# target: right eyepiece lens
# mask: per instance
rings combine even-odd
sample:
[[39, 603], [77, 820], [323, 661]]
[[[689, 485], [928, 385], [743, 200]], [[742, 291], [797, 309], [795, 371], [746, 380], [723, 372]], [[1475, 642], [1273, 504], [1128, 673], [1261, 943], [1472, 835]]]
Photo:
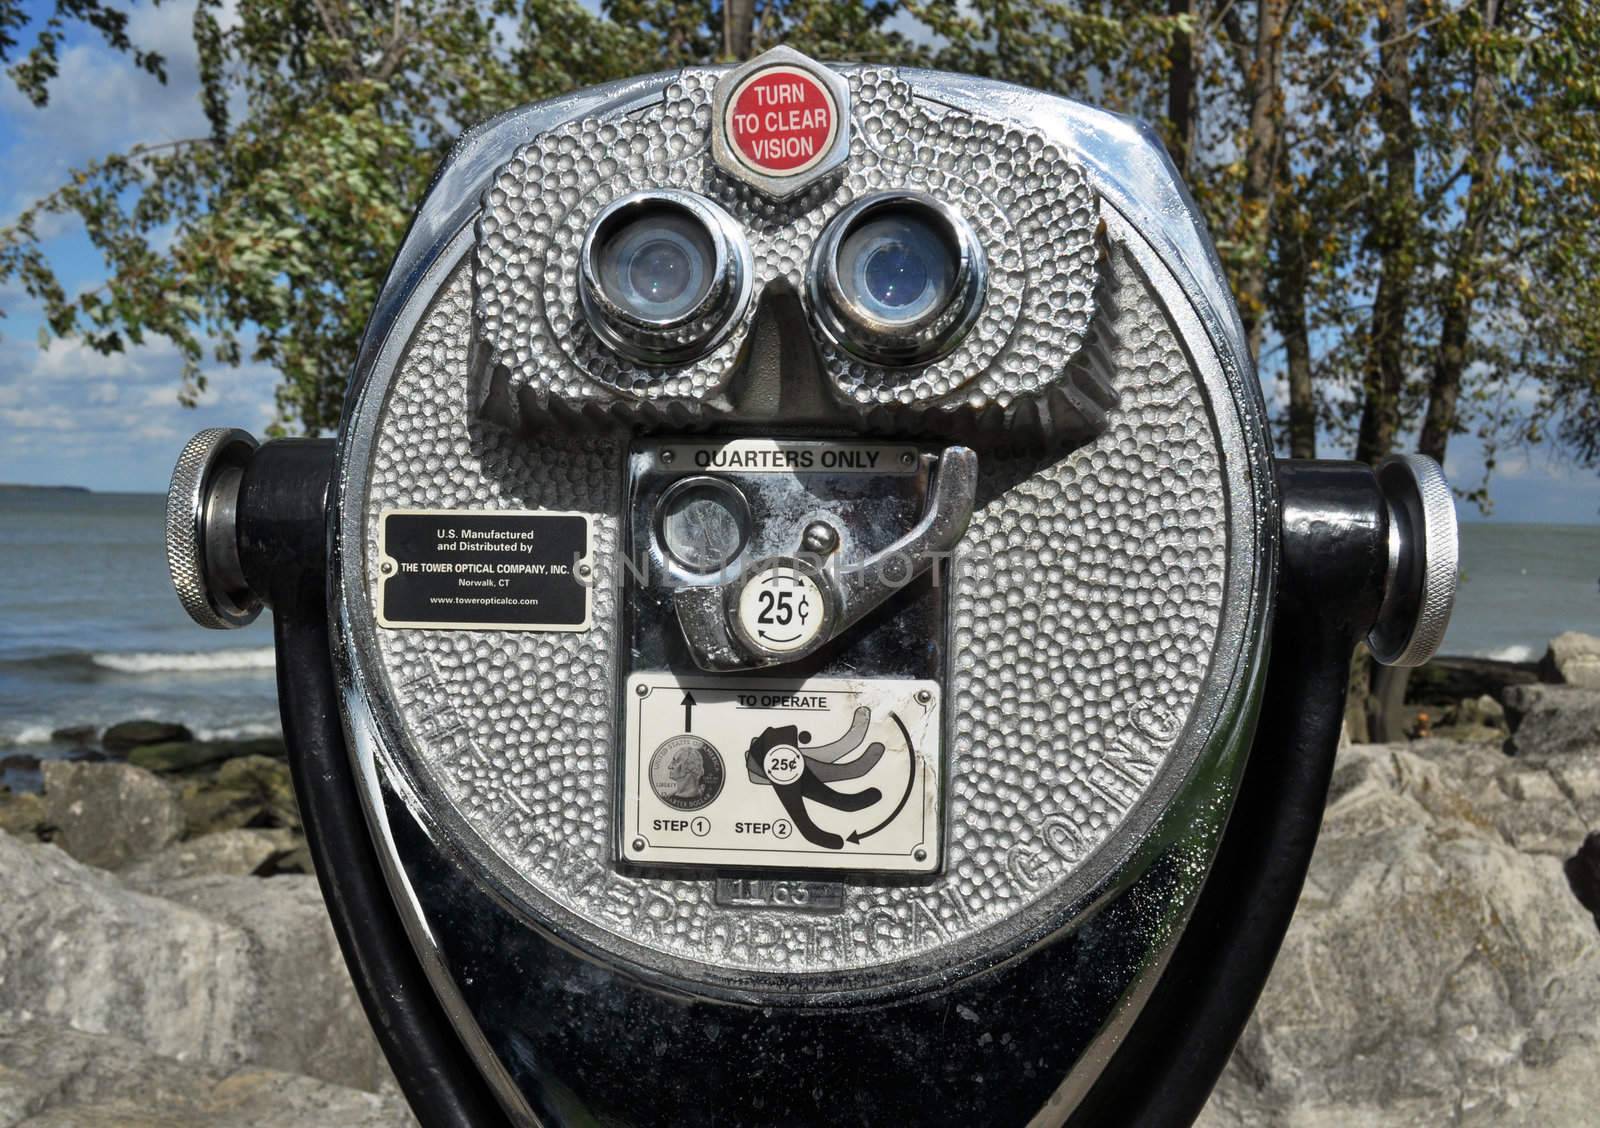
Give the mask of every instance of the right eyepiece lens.
[[833, 219], [815, 246], [808, 285], [812, 308], [823, 331], [837, 344], [860, 359], [887, 366], [906, 366], [931, 361], [951, 352], [971, 327], [981, 308], [988, 268], [975, 234], [960, 213], [934, 198], [917, 192], [880, 193], [854, 202]]

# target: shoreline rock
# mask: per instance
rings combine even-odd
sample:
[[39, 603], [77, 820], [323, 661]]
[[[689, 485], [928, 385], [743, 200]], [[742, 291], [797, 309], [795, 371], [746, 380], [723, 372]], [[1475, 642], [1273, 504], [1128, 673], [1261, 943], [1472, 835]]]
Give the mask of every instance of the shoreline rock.
[[101, 745], [107, 752], [124, 753], [138, 746], [157, 744], [194, 741], [194, 735], [187, 727], [181, 724], [144, 719], [119, 722], [107, 728], [100, 738]]
[[1552, 639], [1539, 665], [1540, 678], [1547, 682], [1600, 690], [1600, 638], [1575, 631], [1568, 631]]
[[156, 852], [181, 838], [185, 827], [184, 811], [171, 787], [146, 771], [128, 764], [48, 761], [43, 765], [45, 821], [57, 829], [59, 846], [78, 861], [106, 869], [115, 869], [129, 862]]
[[353, 990], [314, 877], [203, 876], [153, 880], [134, 890], [115, 875], [82, 864], [52, 845], [31, 845], [0, 835], [0, 872], [5, 875], [6, 895], [0, 903], [0, 1026], [36, 1022], [135, 1040], [161, 1056], [230, 1070], [253, 1064], [375, 1092], [388, 1081], [387, 1069]]
[[405, 1128], [416, 1124], [394, 1086], [375, 1094], [305, 1076], [249, 1066], [232, 1069], [162, 1056], [128, 1038], [59, 1027], [37, 1020], [0, 1026], [0, 1124], [26, 1123], [31, 1128], [83, 1128], [94, 1125], [162, 1125], [168, 1128], [198, 1128], [221, 1124], [259, 1128], [298, 1128], [305, 1125], [337, 1125], [343, 1128]]
[[1505, 693], [1504, 701], [1511, 734], [1508, 749], [1513, 755], [1565, 756], [1600, 747], [1600, 690], [1573, 686], [1540, 684], [1514, 686]]

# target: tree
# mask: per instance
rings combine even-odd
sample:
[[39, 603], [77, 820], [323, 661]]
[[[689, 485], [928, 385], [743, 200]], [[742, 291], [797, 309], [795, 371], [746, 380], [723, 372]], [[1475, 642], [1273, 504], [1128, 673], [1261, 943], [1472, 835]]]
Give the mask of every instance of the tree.
[[[241, 0], [225, 22], [217, 0], [201, 0], [194, 19], [209, 126], [206, 135], [104, 156], [0, 232], [0, 278], [15, 278], [44, 304], [47, 330], [110, 352], [158, 335], [176, 342], [187, 364], [183, 395], [196, 394], [205, 357], [270, 362], [282, 375], [279, 409], [284, 426], [315, 432], [332, 426], [363, 321], [427, 178], [461, 128], [510, 106], [626, 75], [747, 57], [781, 41], [823, 58], [928, 63], [1068, 94], [1157, 121], [1211, 226], [1264, 374], [1289, 388], [1280, 419], [1286, 449], [1306, 457], [1331, 444], [1376, 459], [1408, 435], [1442, 458], [1453, 435], [1472, 430], [1492, 450], [1541, 440], [1600, 465], [1600, 333], [1596, 13], [1586, 0], [1054, 0], [913, 0], [901, 6], [879, 0], [606, 0], [598, 14], [573, 0], [296, 0]], [[125, 15], [107, 0], [59, 0], [16, 76], [43, 97], [64, 26], [76, 22], [128, 50]], [[107, 261], [107, 283], [86, 294], [65, 294], [36, 235], [44, 214], [76, 214]], [[0, 0], [0, 57], [14, 51], [25, 27], [16, 0]], [[927, 31], [914, 43], [899, 31], [911, 18]]]
[[[22, 92], [38, 107], [47, 103], [49, 86], [58, 74], [59, 54], [66, 30], [71, 24], [80, 23], [97, 32], [107, 45], [116, 50], [130, 53], [138, 67], [164, 83], [166, 77], [165, 60], [157, 53], [145, 51], [132, 42], [127, 32], [128, 15], [119, 5], [99, 0], [56, 0], [49, 14], [35, 29], [21, 0], [0, 0], [0, 63], [8, 64], [8, 74]], [[33, 44], [19, 62], [12, 62], [20, 43], [16, 36], [33, 30]]]

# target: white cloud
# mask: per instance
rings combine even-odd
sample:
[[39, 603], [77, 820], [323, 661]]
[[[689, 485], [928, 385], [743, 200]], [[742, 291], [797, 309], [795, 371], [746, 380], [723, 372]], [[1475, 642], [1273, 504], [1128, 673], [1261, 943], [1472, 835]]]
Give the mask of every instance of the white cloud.
[[159, 340], [121, 354], [102, 356], [77, 342], [57, 341], [43, 351], [28, 341], [0, 340], [0, 480], [83, 484], [104, 490], [162, 490], [184, 438], [204, 426], [240, 426], [260, 432], [272, 416], [276, 373], [262, 365], [249, 365], [236, 369], [213, 366], [207, 370], [209, 386], [196, 409], [187, 409], [177, 402], [182, 361], [172, 344]]

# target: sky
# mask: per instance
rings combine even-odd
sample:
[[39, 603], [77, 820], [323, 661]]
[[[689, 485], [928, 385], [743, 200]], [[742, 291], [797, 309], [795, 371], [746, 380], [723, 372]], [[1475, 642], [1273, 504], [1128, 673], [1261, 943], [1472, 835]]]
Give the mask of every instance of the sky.
[[[71, 341], [38, 345], [39, 308], [14, 282], [0, 285], [0, 482], [80, 485], [99, 490], [163, 491], [182, 442], [203, 426], [238, 426], [259, 435], [273, 417], [274, 371], [263, 365], [207, 366], [208, 389], [195, 409], [177, 403], [181, 361], [172, 346], [160, 340], [115, 356], [103, 356]], [[130, 28], [132, 40], [167, 57], [169, 76], [165, 87], [136, 69], [129, 60], [81, 33], [70, 36], [47, 109], [37, 110], [7, 82], [0, 83], [0, 226], [8, 225], [25, 205], [62, 183], [71, 169], [113, 149], [188, 137], [204, 131], [191, 33], [192, 0], [169, 0], [158, 7], [135, 7]], [[1600, 475], [1566, 464], [1547, 449], [1501, 454], [1491, 485], [1494, 522], [1600, 523]], [[104, 279], [102, 264], [75, 219], [58, 221], [47, 232], [47, 251], [70, 291], [92, 288]], [[1471, 489], [1482, 477], [1483, 451], [1469, 435], [1454, 438], [1445, 469], [1451, 480]], [[1457, 504], [1462, 520], [1485, 520], [1475, 505]], [[1270, 384], [1264, 389], [1271, 404], [1282, 392]]]

